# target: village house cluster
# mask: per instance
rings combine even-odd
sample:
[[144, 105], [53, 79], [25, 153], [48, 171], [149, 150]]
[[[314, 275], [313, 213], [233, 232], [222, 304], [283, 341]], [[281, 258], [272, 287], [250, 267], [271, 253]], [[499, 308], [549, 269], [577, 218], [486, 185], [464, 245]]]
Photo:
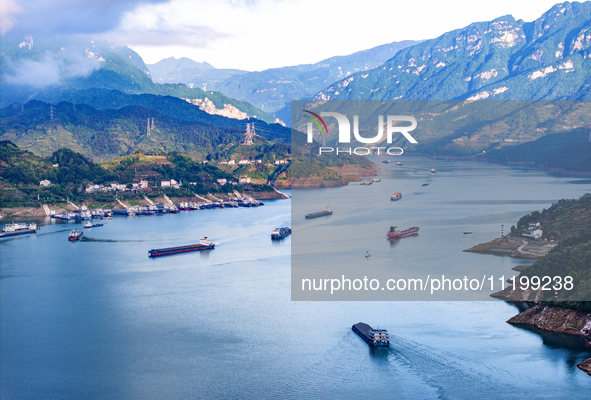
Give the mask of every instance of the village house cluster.
[[538, 222], [529, 222], [529, 227], [525, 229], [522, 231], [522, 235], [527, 237], [531, 237], [538, 240], [542, 238], [543, 231], [539, 228], [541, 228], [541, 224]]
[[88, 184], [85, 189], [85, 193], [105, 192], [116, 191], [135, 191], [148, 188], [148, 180], [142, 180], [137, 183], [132, 183], [130, 189], [127, 184], [120, 184], [116, 182], [111, 183], [106, 185], [99, 185], [91, 183]]

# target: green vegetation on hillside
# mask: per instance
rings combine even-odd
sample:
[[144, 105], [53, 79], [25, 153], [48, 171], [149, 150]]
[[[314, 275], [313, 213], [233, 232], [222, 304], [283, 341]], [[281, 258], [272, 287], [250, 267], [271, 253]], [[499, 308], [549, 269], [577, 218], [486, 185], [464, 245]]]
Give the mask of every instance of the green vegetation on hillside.
[[527, 162], [542, 166], [545, 168], [557, 168], [574, 171], [591, 171], [591, 143], [590, 138], [591, 129], [587, 128], [580, 128], [572, 131], [547, 135], [532, 142], [526, 143], [512, 147], [507, 147], [497, 150], [492, 150], [485, 155], [487, 160], [502, 162]]
[[[531, 266], [521, 272], [519, 276], [532, 277], [562, 277], [562, 283], [567, 276], [572, 277], [573, 286], [572, 290], [561, 289], [557, 291], [556, 298], [554, 290], [542, 291], [542, 300], [547, 301], [556, 306], [591, 311], [591, 301], [579, 301], [584, 300], [591, 300], [591, 194], [587, 194], [576, 200], [561, 200], [548, 209], [541, 212], [535, 212], [521, 218], [518, 223], [520, 226], [535, 220], [541, 222], [544, 230], [544, 235], [563, 239], [547, 255], [538, 260]], [[549, 287], [553, 286], [554, 282]]]
[[[84, 156], [69, 149], [59, 149], [49, 157], [42, 158], [20, 149], [10, 141], [4, 140], [0, 142], [0, 207], [29, 206], [39, 206], [39, 203], [59, 203], [68, 199], [76, 201], [93, 199], [98, 196], [103, 201], [114, 201], [114, 193], [85, 194], [85, 188], [88, 183], [110, 185], [111, 181], [128, 185], [143, 179], [149, 182], [147, 192], [160, 191], [160, 181], [173, 179], [182, 183], [181, 189], [168, 189], [170, 194], [205, 194], [209, 192], [226, 193], [236, 189], [241, 190], [270, 190], [267, 186], [245, 184], [241, 185], [228, 183], [220, 188], [217, 179], [237, 180], [233, 174], [223, 171], [212, 165], [194, 161], [189, 157], [175, 152], [163, 155], [153, 156], [138, 154], [123, 157], [102, 166], [93, 162]], [[49, 180], [51, 185], [43, 187], [39, 186], [42, 180]]]
[[517, 224], [517, 228], [522, 229], [527, 228], [530, 222], [539, 222], [543, 231], [543, 238], [550, 240], [562, 240], [580, 235], [591, 227], [591, 195], [587, 194], [578, 199], [562, 199], [555, 203], [549, 208], [542, 211], [535, 211], [520, 218]]

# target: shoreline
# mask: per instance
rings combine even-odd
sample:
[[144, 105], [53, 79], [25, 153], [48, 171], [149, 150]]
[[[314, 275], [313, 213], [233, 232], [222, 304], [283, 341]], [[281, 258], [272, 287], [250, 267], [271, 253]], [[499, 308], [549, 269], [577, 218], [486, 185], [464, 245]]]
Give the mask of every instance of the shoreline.
[[[512, 286], [508, 286], [504, 289], [489, 296], [503, 301], [535, 304], [533, 307], [519, 313], [511, 318], [506, 322], [512, 325], [525, 325], [534, 327], [542, 331], [578, 336], [585, 342], [585, 347], [591, 348], [591, 312], [587, 312], [550, 306], [540, 303], [541, 297], [541, 290], [513, 290]], [[483, 254], [506, 255], [514, 258], [537, 259], [547, 254], [557, 244], [537, 241], [530, 238], [507, 236], [479, 244], [463, 251]], [[591, 376], [591, 358], [577, 364], [577, 367]], [[528, 265], [520, 265], [512, 269], [518, 271], [526, 269]]]
[[[48, 217], [41, 202], [38, 207], [6, 207], [0, 208], [0, 223], [6, 223], [6, 220], [12, 218], [41, 218]], [[289, 199], [290, 196], [278, 190], [271, 191], [251, 192], [243, 192], [242, 194], [247, 197], [252, 197], [258, 200], [272, 200]], [[123, 207], [115, 200], [107, 202], [96, 201], [94, 198], [88, 198], [83, 202], [76, 205], [80, 206], [93, 204], [92, 208], [106, 208], [110, 209]], [[77, 208], [72, 205], [64, 203], [46, 204], [50, 211], [55, 211], [56, 214], [66, 211], [73, 211]], [[130, 206], [146, 206], [150, 205], [142, 196], [138, 195], [135, 199], [118, 199]], [[194, 196], [180, 196], [168, 198], [175, 204], [182, 202], [196, 201], [198, 198]], [[236, 195], [222, 194], [215, 193], [214, 195], [208, 194], [200, 197], [212, 200], [218, 197], [237, 197]], [[160, 195], [152, 200], [156, 203], [168, 203], [167, 199], [164, 196]], [[96, 207], [93, 205], [100, 205]]]
[[[539, 304], [524, 311], [509, 319], [507, 322], [512, 325], [528, 325], [544, 331], [568, 335], [572, 335], [580, 337], [586, 342], [585, 347], [591, 348], [591, 312], [566, 309]], [[577, 367], [591, 376], [591, 358], [577, 364]]]
[[543, 242], [524, 237], [507, 235], [503, 237], [494, 239], [488, 242], [481, 243], [463, 251], [464, 252], [471, 252], [483, 254], [506, 255], [514, 258], [531, 259], [537, 259], [546, 255], [558, 243]]

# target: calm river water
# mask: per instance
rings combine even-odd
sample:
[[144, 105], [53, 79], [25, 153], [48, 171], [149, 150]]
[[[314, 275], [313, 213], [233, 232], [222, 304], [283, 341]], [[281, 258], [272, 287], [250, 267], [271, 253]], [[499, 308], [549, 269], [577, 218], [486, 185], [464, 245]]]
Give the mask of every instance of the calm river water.
[[[573, 338], [536, 332], [505, 324], [519, 310], [502, 301], [424, 302], [291, 302], [290, 283], [290, 249], [292, 237], [272, 242], [269, 236], [272, 228], [291, 225], [291, 200], [274, 200], [259, 208], [220, 209], [182, 212], [173, 216], [115, 217], [100, 228], [86, 229], [82, 242], [68, 243], [68, 233], [76, 224], [44, 220], [37, 235], [0, 240], [0, 398], [5, 399], [86, 399], [319, 398], [376, 398], [465, 399], [530, 398], [567, 399], [588, 397], [591, 392], [591, 378], [575, 366], [591, 354]], [[556, 199], [578, 197], [591, 190], [590, 180], [552, 176], [536, 170], [477, 163], [442, 161], [406, 157], [402, 168], [379, 164], [382, 181], [369, 187], [354, 185], [330, 190], [337, 197], [363, 189], [409, 193], [403, 199], [417, 197], [425, 208], [421, 222], [444, 228], [451, 222], [459, 233], [467, 227], [475, 232], [470, 238], [459, 235], [452, 245], [460, 249], [497, 237], [500, 223], [509, 226], [525, 213], [546, 208]], [[389, 329], [391, 348], [373, 350], [350, 330], [352, 324], [361, 321]], [[147, 250], [197, 242], [200, 236], [209, 236], [217, 245], [214, 250], [149, 259]], [[510, 267], [521, 262], [505, 257], [469, 254]], [[390, 180], [398, 180], [398, 190], [385, 189]], [[419, 184], [426, 179], [432, 181], [427, 193]], [[429, 168], [437, 168], [437, 177], [429, 174]], [[430, 236], [421, 232], [421, 241]]]

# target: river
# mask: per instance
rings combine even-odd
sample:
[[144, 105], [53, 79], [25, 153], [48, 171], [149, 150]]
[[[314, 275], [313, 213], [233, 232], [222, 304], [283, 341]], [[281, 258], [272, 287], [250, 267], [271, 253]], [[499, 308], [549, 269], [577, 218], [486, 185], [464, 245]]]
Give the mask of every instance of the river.
[[[99, 399], [274, 398], [391, 398], [458, 399], [538, 398], [559, 399], [583, 398], [591, 393], [591, 378], [575, 365], [591, 356], [591, 352], [571, 337], [551, 335], [509, 325], [505, 322], [519, 310], [501, 301], [291, 301], [290, 249], [296, 233], [280, 241], [270, 241], [271, 228], [291, 225], [292, 200], [270, 200], [263, 207], [188, 211], [173, 215], [114, 217], [99, 228], [86, 229], [81, 242], [68, 243], [68, 231], [82, 224], [42, 220], [38, 234], [0, 240], [0, 398], [5, 399], [54, 399], [77, 398]], [[410, 207], [403, 202], [416, 197], [426, 209], [417, 218], [422, 230], [416, 241], [429, 239], [428, 226], [444, 227], [453, 220], [456, 233], [470, 227], [474, 235], [459, 235], [451, 242], [457, 257], [476, 257], [508, 268], [521, 262], [507, 257], [461, 253], [455, 251], [498, 236], [501, 221], [510, 226], [522, 214], [547, 207], [558, 198], [574, 198], [591, 191], [589, 180], [548, 175], [535, 169], [406, 157], [402, 168], [378, 163], [382, 182], [366, 187], [358, 185], [314, 191], [344, 198], [367, 188], [387, 195], [400, 190], [404, 196], [395, 206]], [[351, 331], [351, 325], [361, 321], [389, 329], [392, 345], [387, 349], [372, 349]], [[200, 236], [208, 236], [217, 244], [214, 250], [149, 259], [147, 250], [197, 242]], [[389, 180], [399, 180], [398, 190], [387, 187]], [[429, 193], [419, 185], [429, 178]], [[301, 218], [292, 225], [304, 227]], [[427, 172], [436, 167], [436, 177]]]

